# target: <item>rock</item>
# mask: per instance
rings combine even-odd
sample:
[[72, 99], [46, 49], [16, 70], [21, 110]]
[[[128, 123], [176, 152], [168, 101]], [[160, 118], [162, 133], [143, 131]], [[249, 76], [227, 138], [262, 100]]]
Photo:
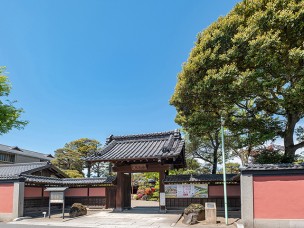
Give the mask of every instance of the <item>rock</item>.
[[182, 222], [183, 223], [188, 225], [192, 225], [197, 223], [198, 221], [197, 217], [197, 213], [190, 213], [187, 215], [184, 214], [184, 218]]
[[71, 208], [69, 214], [71, 218], [77, 217], [80, 216], [85, 215], [87, 214], [87, 210], [85, 206], [79, 203], [74, 203]]
[[186, 208], [184, 210], [184, 215], [189, 215], [191, 213], [195, 213], [197, 216], [197, 220], [200, 221], [205, 220], [205, 209], [203, 205], [199, 204], [191, 204]]

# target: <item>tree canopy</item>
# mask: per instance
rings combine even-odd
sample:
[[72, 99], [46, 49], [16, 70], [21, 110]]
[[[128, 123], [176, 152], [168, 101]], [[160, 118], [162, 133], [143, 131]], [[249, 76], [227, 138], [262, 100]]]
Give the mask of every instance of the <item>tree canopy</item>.
[[23, 129], [24, 127], [28, 122], [29, 121], [26, 121], [20, 120], [20, 116], [24, 112], [22, 108], [17, 108], [13, 105], [17, 102], [15, 101], [11, 101], [6, 98], [9, 96], [11, 90], [11, 86], [7, 76], [4, 75], [5, 70], [6, 68], [2, 66], [2, 68], [0, 65], [0, 135], [4, 134], [8, 132], [14, 128], [19, 129]]
[[63, 148], [60, 148], [55, 151], [55, 158], [53, 161], [53, 163], [70, 175], [76, 176], [78, 177], [80, 173], [83, 177], [83, 172], [84, 168], [87, 168], [88, 164], [82, 159], [88, 156], [97, 152], [101, 145], [99, 141], [92, 139], [85, 138], [81, 138], [68, 143], [67, 142]]
[[[245, 0], [235, 6], [229, 14], [219, 19], [198, 35], [195, 45], [191, 52], [189, 57], [178, 76], [178, 81], [170, 103], [176, 107], [177, 111], [176, 121], [189, 132], [201, 136], [220, 127], [220, 116], [225, 117], [225, 125], [231, 136], [236, 137], [240, 143], [240, 148], [247, 146], [252, 147], [263, 143], [276, 137], [283, 137], [285, 149], [283, 161], [288, 162], [294, 161], [296, 150], [304, 146], [304, 140], [295, 140], [296, 126], [304, 116], [304, 1], [298, 0]], [[299, 134], [297, 139], [304, 139]], [[304, 133], [299, 129], [298, 134]]]

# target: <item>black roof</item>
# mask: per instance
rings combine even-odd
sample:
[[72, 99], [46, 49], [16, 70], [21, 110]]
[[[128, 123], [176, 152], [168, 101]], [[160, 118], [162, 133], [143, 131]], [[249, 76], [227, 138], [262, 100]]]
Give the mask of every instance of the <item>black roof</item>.
[[248, 173], [257, 174], [263, 174], [261, 175], [268, 174], [276, 175], [287, 174], [303, 174], [304, 172], [304, 163], [296, 164], [288, 163], [284, 163], [286, 164], [250, 164], [240, 169], [242, 174]]
[[[203, 182], [223, 182], [223, 174], [201, 174], [197, 175], [169, 175], [165, 177], [164, 183], [168, 184], [169, 183], [176, 183]], [[226, 174], [226, 181], [229, 182], [238, 182], [239, 180], [238, 175], [236, 174]]]
[[175, 158], [181, 155], [184, 151], [184, 147], [185, 143], [181, 136], [180, 132], [177, 130], [173, 131], [163, 132], [156, 133], [146, 134], [131, 135], [123, 136], [110, 136], [107, 140], [106, 144], [101, 150], [97, 152], [95, 156], [89, 157], [85, 159], [88, 161], [109, 161], [113, 162], [118, 161], [128, 161], [151, 160], [158, 160], [164, 158]]
[[292, 169], [295, 170], [300, 169], [304, 169], [304, 163], [296, 164], [288, 163], [284, 163], [286, 164], [250, 164], [240, 169], [243, 171], [244, 170], [288, 170]]
[[24, 149], [17, 146], [11, 146], [0, 144], [0, 152], [8, 153], [11, 154], [15, 154], [30, 157], [36, 158], [40, 159], [44, 161], [49, 161], [53, 159], [54, 157], [50, 154], [46, 154], [37, 152]]
[[[22, 180], [29, 184], [36, 184], [50, 186], [71, 186], [78, 185], [76, 186], [83, 185], [99, 185], [112, 184], [113, 181], [115, 181], [116, 177], [96, 178], [67, 178], [68, 176], [49, 162], [34, 162], [30, 163], [5, 164], [0, 164], [0, 181], [13, 180]], [[34, 173], [41, 170], [46, 170], [44, 169], [49, 169], [58, 175], [58, 177], [51, 177], [31, 175]]]
[[30, 174], [35, 173], [33, 172], [39, 171], [45, 169], [50, 169], [57, 173], [59, 177], [68, 177], [64, 173], [54, 166], [49, 162], [34, 162], [30, 163], [25, 163], [5, 164], [0, 164], [0, 179], [14, 179], [18, 178], [23, 175]]
[[36, 184], [50, 186], [76, 186], [95, 185], [112, 185], [116, 178], [115, 176], [111, 176], [102, 178], [103, 177], [97, 178], [57, 178], [40, 176], [26, 175], [22, 175], [25, 179], [26, 183], [32, 184]]

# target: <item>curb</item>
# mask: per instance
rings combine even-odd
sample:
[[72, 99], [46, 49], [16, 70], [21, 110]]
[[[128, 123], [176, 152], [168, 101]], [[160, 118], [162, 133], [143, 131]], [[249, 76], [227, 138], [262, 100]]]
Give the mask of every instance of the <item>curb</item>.
[[16, 218], [12, 221], [21, 221], [27, 219], [32, 219], [32, 217], [19, 217], [17, 218]]

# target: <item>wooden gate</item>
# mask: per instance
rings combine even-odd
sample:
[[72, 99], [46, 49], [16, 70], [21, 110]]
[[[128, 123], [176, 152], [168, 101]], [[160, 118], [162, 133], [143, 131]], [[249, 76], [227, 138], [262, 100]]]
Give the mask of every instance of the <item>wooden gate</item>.
[[110, 187], [112, 188], [107, 188], [106, 193], [106, 208], [115, 208], [116, 206], [116, 188], [114, 187]]

